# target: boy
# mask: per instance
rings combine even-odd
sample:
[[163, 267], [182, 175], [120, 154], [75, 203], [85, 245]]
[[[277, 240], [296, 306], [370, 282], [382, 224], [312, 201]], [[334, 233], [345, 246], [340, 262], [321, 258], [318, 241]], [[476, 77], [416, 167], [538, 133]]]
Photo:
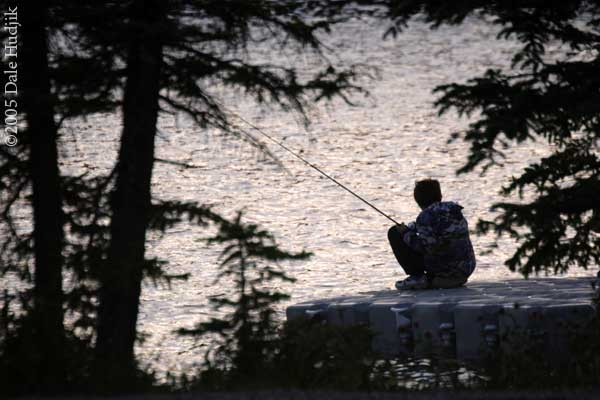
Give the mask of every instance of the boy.
[[396, 283], [397, 290], [412, 289], [443, 288], [459, 287], [464, 284], [475, 268], [475, 257], [469, 235], [467, 222], [461, 212], [463, 207], [453, 202], [442, 202], [442, 195], [438, 180], [429, 179], [416, 182], [414, 190], [414, 199], [422, 210], [418, 216], [415, 223], [396, 225], [389, 229], [388, 238], [396, 259], [409, 277]]

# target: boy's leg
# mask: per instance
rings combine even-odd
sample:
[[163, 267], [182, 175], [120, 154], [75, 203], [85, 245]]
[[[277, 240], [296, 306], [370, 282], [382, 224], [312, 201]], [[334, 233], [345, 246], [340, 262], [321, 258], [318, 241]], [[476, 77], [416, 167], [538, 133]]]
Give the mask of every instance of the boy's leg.
[[388, 238], [394, 254], [398, 262], [407, 275], [419, 277], [425, 274], [424, 267], [423, 255], [410, 248], [404, 241], [401, 234], [396, 230], [395, 225], [388, 230]]

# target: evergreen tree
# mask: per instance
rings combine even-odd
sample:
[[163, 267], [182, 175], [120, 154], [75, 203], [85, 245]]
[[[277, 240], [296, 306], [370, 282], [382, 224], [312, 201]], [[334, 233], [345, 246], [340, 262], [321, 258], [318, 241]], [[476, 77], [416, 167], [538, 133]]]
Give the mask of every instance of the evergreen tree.
[[[133, 1], [110, 4], [114, 17], [107, 19], [107, 26], [95, 24], [84, 27], [85, 34], [101, 46], [110, 46], [127, 64], [124, 74], [123, 127], [119, 157], [116, 168], [116, 183], [111, 202], [111, 235], [107, 261], [101, 273], [100, 307], [98, 312], [97, 371], [109, 386], [118, 381], [127, 383], [134, 370], [134, 347], [141, 281], [148, 264], [144, 256], [145, 238], [151, 207], [151, 179], [154, 160], [154, 142], [158, 112], [185, 112], [201, 126], [209, 125], [231, 130], [228, 115], [217, 99], [212, 96], [209, 86], [216, 85], [240, 89], [260, 102], [272, 102], [302, 113], [309, 94], [317, 100], [339, 95], [344, 96], [359, 88], [351, 83], [357, 73], [351, 69], [338, 70], [321, 55], [325, 67], [310, 79], [300, 79], [294, 68], [252, 62], [248, 50], [250, 45], [270, 41], [276, 48], [285, 49], [294, 46], [300, 51], [311, 51], [318, 55], [321, 45], [315, 34], [329, 26], [329, 21], [315, 17], [305, 2], [180, 1], [152, 2]], [[110, 29], [113, 33], [107, 40], [102, 34]]]
[[[599, 154], [600, 117], [600, 2], [585, 0], [564, 1], [552, 0], [529, 0], [517, 2], [475, 0], [456, 2], [388, 0], [387, 14], [395, 23], [388, 33], [397, 34], [414, 15], [424, 15], [433, 28], [443, 24], [462, 24], [468, 15], [483, 17], [500, 27], [498, 39], [514, 39], [523, 44], [513, 57], [510, 72], [491, 68], [482, 76], [472, 78], [465, 84], [452, 83], [438, 87], [435, 91], [441, 95], [436, 103], [440, 113], [453, 109], [462, 115], [477, 115], [466, 131], [454, 134], [471, 144], [467, 162], [457, 173], [465, 173], [481, 167], [483, 174], [490, 167], [501, 166], [505, 157], [504, 150], [508, 147], [540, 139], [554, 145], [552, 154], [529, 166], [502, 189], [502, 195], [535, 193], [535, 198], [528, 202], [503, 202], [495, 204], [491, 209], [499, 213], [494, 221], [479, 221], [478, 231], [510, 235], [520, 242], [518, 249], [505, 263], [512, 270], [517, 270], [525, 276], [540, 272], [563, 273], [573, 266], [585, 268], [598, 265], [600, 261], [600, 162]], [[549, 56], [546, 51], [550, 45], [564, 49], [557, 55]]]
[[[37, 6], [12, 2], [6, 5], [18, 13], [16, 43], [9, 42], [18, 52], [19, 79], [16, 97], [5, 94], [5, 104], [19, 110], [19, 122], [26, 122], [24, 129], [18, 124], [18, 142], [14, 147], [0, 146], [0, 182], [2, 245], [0, 249], [0, 278], [11, 272], [31, 286], [17, 293], [13, 287], [3, 292], [2, 349], [0, 353], [0, 372], [6, 379], [3, 389], [31, 392], [58, 393], [70, 389], [75, 368], [69, 365], [73, 338], [64, 328], [64, 304], [78, 305], [70, 309], [80, 311], [91, 303], [82, 298], [81, 286], [65, 293], [62, 274], [64, 267], [74, 272], [88, 271], [87, 266], [78, 260], [72, 263], [73, 247], [65, 238], [64, 229], [73, 230], [73, 210], [62, 209], [68, 202], [64, 193], [82, 189], [82, 177], [61, 177], [58, 162], [58, 141], [60, 126], [66, 118], [106, 109], [109, 97], [98, 100], [97, 93], [102, 92], [94, 82], [101, 81], [95, 75], [87, 75], [98, 63], [90, 54], [67, 57], [59, 50], [70, 42], [61, 34], [68, 24], [60, 10], [68, 2], [62, 2], [60, 6], [52, 2]], [[31, 207], [31, 231], [22, 228], [23, 207]], [[9, 305], [17, 301], [24, 312], [18, 318], [12, 314]], [[82, 192], [78, 194], [82, 200], [88, 193]], [[67, 93], [76, 87], [76, 93]], [[81, 299], [74, 302], [74, 295]]]
[[[206, 364], [200, 380], [211, 389], [220, 388], [252, 386], [254, 381], [265, 377], [266, 371], [272, 369], [278, 346], [279, 323], [276, 318], [276, 304], [290, 296], [267, 287], [275, 283], [296, 281], [275, 265], [281, 261], [307, 259], [311, 254], [305, 252], [291, 253], [280, 250], [272, 235], [253, 224], [243, 224], [239, 213], [234, 221], [220, 220], [218, 234], [207, 240], [209, 244], [219, 244], [224, 246], [221, 256], [220, 270], [214, 283], [232, 288], [234, 295], [229, 292], [209, 299], [215, 311], [228, 314], [220, 318], [213, 317], [207, 322], [200, 323], [193, 329], [179, 329], [180, 334], [193, 336], [199, 339], [208, 335], [208, 340], [213, 341], [206, 355]], [[274, 265], [262, 265], [263, 261]]]
[[47, 9], [44, 5], [34, 10], [28, 7], [22, 12], [24, 24], [22, 54], [24, 79], [22, 88], [23, 110], [27, 115], [27, 136], [29, 156], [29, 175], [32, 187], [33, 222], [33, 245], [35, 260], [34, 285], [33, 334], [35, 350], [40, 360], [36, 372], [39, 387], [45, 391], [58, 391], [64, 381], [65, 365], [63, 360], [64, 348], [62, 273], [63, 221], [61, 209], [57, 147], [57, 128], [54, 118], [54, 108], [50, 85], [46, 28]]
[[[185, 219], [202, 224], [219, 218], [198, 204], [151, 200], [150, 180], [154, 163], [154, 142], [158, 113], [186, 112], [201, 126], [215, 126], [233, 133], [226, 110], [210, 92], [212, 85], [241, 91], [261, 103], [272, 103], [303, 114], [308, 101], [348, 95], [361, 89], [352, 83], [358, 72], [354, 68], [338, 69], [321, 53], [322, 45], [316, 35], [347, 17], [340, 15], [332, 19], [329, 2], [288, 2], [190, 1], [52, 2], [47, 4], [47, 18], [27, 25], [33, 30], [47, 34], [48, 58], [39, 68], [47, 68], [53, 111], [47, 114], [53, 118], [57, 134], [44, 137], [48, 152], [55, 148], [61, 125], [67, 119], [97, 112], [121, 110], [124, 122], [119, 158], [112, 173], [105, 177], [59, 176], [46, 186], [58, 196], [58, 201], [33, 210], [47, 212], [46, 219], [60, 222], [60, 228], [69, 233], [66, 237], [56, 236], [52, 254], [60, 254], [63, 267], [72, 274], [76, 284], [62, 291], [54, 278], [54, 288], [74, 322], [64, 334], [88, 347], [96, 341], [96, 376], [107, 389], [120, 390], [130, 387], [136, 376], [133, 348], [137, 333], [136, 327], [141, 279], [171, 279], [161, 268], [164, 262], [144, 257], [145, 234], [148, 229], [162, 230]], [[8, 200], [3, 206], [2, 221], [8, 232], [2, 245], [3, 274], [12, 270], [30, 282], [29, 260], [33, 252], [33, 234], [15, 229], [15, 220], [31, 189], [31, 153], [3, 150], [0, 168], [2, 194]], [[288, 67], [252, 62], [250, 46], [270, 42], [274, 49], [291, 49], [311, 53], [322, 61], [322, 69], [312, 77], [299, 77], [294, 66]], [[73, 374], [88, 374], [89, 365], [80, 364], [68, 368], [70, 379], [76, 379]], [[22, 307], [30, 311], [35, 292], [23, 292]], [[21, 338], [28, 328], [11, 322], [6, 328]], [[6, 371], [23, 377], [11, 361], [4, 364]], [[60, 277], [60, 266], [56, 266], [53, 277]], [[46, 307], [57, 302], [39, 300]]]

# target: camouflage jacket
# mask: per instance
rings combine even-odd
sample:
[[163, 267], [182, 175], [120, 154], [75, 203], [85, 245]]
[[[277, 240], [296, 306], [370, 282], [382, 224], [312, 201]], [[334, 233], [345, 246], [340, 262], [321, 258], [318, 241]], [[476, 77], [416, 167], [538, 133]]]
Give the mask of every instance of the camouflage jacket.
[[462, 213], [463, 207], [453, 202], [437, 202], [422, 210], [415, 222], [408, 225], [408, 229], [403, 236], [405, 243], [414, 250], [424, 255], [425, 270], [439, 276], [455, 276], [468, 277], [473, 271], [476, 265], [474, 251], [470, 240], [467, 222]]

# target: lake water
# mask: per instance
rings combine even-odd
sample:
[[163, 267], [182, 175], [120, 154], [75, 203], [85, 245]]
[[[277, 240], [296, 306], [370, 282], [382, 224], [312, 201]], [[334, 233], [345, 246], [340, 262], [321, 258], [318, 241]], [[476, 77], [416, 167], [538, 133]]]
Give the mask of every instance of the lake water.
[[[458, 27], [445, 27], [433, 32], [418, 21], [396, 39], [382, 40], [383, 26], [369, 21], [344, 24], [325, 40], [337, 53], [340, 62], [367, 63], [379, 67], [380, 80], [365, 82], [370, 98], [355, 97], [356, 108], [339, 101], [314, 105], [308, 112], [312, 122], [306, 130], [297, 116], [261, 106], [239, 94], [218, 90], [226, 106], [288, 145], [400, 221], [413, 221], [419, 211], [411, 196], [415, 180], [428, 177], [440, 179], [445, 199], [460, 202], [472, 228], [478, 217], [491, 217], [489, 206], [500, 198], [497, 190], [526, 165], [548, 153], [549, 147], [543, 143], [531, 143], [509, 152], [505, 168], [492, 169], [483, 177], [476, 172], [456, 177], [455, 172], [465, 161], [468, 147], [463, 142], [446, 143], [451, 133], [465, 128], [469, 122], [451, 113], [439, 118], [433, 105], [435, 97], [430, 91], [439, 84], [461, 82], [490, 68], [507, 68], [517, 45], [510, 41], [495, 41], [496, 30], [477, 20]], [[158, 198], [196, 201], [214, 205], [215, 210], [229, 216], [242, 208], [246, 219], [270, 230], [286, 250], [308, 250], [315, 254], [310, 260], [283, 266], [298, 282], [279, 287], [292, 295], [291, 303], [313, 298], [392, 288], [395, 281], [404, 278], [387, 243], [386, 233], [390, 222], [274, 145], [266, 143], [285, 165], [285, 170], [262, 158], [251, 146], [215, 130], [200, 130], [185, 119], [161, 118], [161, 133], [157, 142], [158, 157], [193, 164], [198, 168], [186, 169], [158, 163], [154, 171], [153, 194]], [[149, 337], [137, 350], [139, 357], [159, 371], [189, 371], [191, 363], [201, 360], [202, 348], [191, 349], [195, 343], [172, 334], [177, 327], [189, 327], [213, 314], [208, 306], [208, 296], [232, 292], [229, 284], [214, 285], [219, 248], [208, 248], [198, 240], [210, 232], [193, 226], [182, 225], [169, 231], [163, 238], [149, 237], [148, 253], [169, 260], [169, 273], [192, 273], [188, 282], [176, 283], [171, 290], [145, 285], [139, 326]], [[92, 171], [104, 174], [115, 162], [120, 126], [120, 115], [95, 115], [84, 121], [68, 122], [63, 135], [65, 170], [72, 172]], [[515, 248], [513, 240], [496, 240], [492, 235], [473, 237], [479, 264], [471, 280], [494, 280], [517, 277], [502, 264]], [[288, 53], [284, 60], [306, 72], [313, 68], [313, 60]], [[260, 48], [253, 56], [266, 60], [281, 60], [281, 56]], [[571, 275], [587, 275], [586, 271], [572, 271]]]

